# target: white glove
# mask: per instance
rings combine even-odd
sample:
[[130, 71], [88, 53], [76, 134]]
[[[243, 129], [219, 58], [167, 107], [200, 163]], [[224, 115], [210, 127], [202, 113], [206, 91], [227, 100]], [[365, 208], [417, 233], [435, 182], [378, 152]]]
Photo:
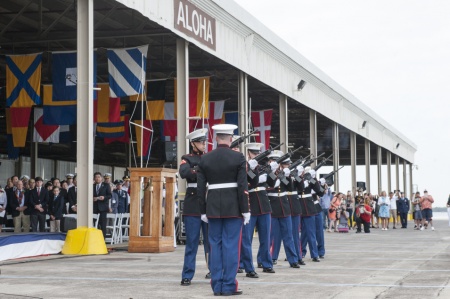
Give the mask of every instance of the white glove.
[[309, 185], [309, 181], [308, 180], [304, 180], [304, 186], [306, 189]]
[[207, 214], [202, 214], [201, 216], [201, 220], [205, 222], [206, 223], [208, 223], [208, 219], [206, 215]]
[[251, 216], [250, 212], [246, 212], [248, 213], [242, 213], [242, 214], [244, 218], [244, 225], [248, 224], [250, 222], [250, 218]]
[[304, 170], [303, 166], [299, 165], [296, 167], [296, 168], [298, 172], [299, 175], [303, 173], [304, 171]]
[[265, 173], [259, 176], [259, 180], [258, 183], [263, 183], [267, 181], [267, 174]]
[[279, 164], [276, 162], [274, 161], [269, 164], [271, 168], [272, 172], [276, 170], [277, 168], [278, 170]]
[[309, 171], [309, 172], [312, 178], [315, 178], [316, 176], [316, 171], [312, 169]]
[[251, 170], [253, 170], [257, 167], [258, 163], [256, 160], [252, 159], [248, 161], [249, 166]]
[[285, 175], [285, 176], [289, 176], [291, 171], [290, 170], [289, 168], [284, 168], [283, 171]]
[[319, 180], [322, 186], [325, 185], [326, 181], [324, 178], [320, 178], [320, 180]]

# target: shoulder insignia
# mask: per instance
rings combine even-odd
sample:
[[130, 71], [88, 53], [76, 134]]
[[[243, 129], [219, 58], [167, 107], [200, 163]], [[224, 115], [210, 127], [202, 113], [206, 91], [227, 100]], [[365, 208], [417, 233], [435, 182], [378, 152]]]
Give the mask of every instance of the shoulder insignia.
[[186, 164], [188, 162], [186, 160], [182, 159], [180, 165]]

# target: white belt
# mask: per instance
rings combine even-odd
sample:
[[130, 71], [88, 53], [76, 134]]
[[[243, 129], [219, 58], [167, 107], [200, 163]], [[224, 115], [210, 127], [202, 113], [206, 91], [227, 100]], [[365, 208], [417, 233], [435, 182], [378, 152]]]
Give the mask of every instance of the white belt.
[[278, 193], [269, 193], [266, 195], [270, 196], [274, 196], [279, 197], [277, 196], [282, 196], [286, 195], [286, 192], [282, 192]]
[[317, 201], [314, 201], [314, 204], [319, 204], [319, 200], [315, 200]]
[[259, 191], [266, 190], [266, 187], [259, 187], [255, 188], [247, 191], [250, 192], [255, 192]]
[[236, 183], [224, 183], [220, 184], [211, 184], [208, 186], [208, 190], [218, 189], [227, 188], [234, 188], [238, 187], [238, 184]]
[[310, 194], [304, 194], [303, 193], [302, 198], [311, 197], [313, 196]]
[[287, 195], [298, 195], [298, 192], [296, 191], [292, 191], [294, 192], [287, 192]]
[[191, 187], [196, 188], [197, 187], [197, 183], [187, 183], [187, 187], [190, 188]]

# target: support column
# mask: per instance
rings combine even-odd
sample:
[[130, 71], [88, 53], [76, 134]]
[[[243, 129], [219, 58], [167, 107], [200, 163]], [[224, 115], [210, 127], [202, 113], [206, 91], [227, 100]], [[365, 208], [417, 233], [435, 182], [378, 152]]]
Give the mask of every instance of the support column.
[[366, 139], [365, 140], [365, 162], [366, 168], [365, 166], [366, 188], [367, 192], [371, 192], [370, 178], [370, 168], [371, 164], [370, 151], [370, 140]]
[[352, 194], [356, 194], [356, 166], [357, 162], [356, 149], [356, 135], [354, 132], [350, 132], [350, 144], [351, 172], [351, 180]]
[[[317, 155], [317, 118], [316, 111], [315, 111], [311, 109], [309, 110], [310, 128], [310, 154], [311, 152], [315, 158]], [[311, 167], [315, 167], [316, 165], [316, 160], [311, 166]]]
[[[332, 136], [333, 154], [333, 169], [334, 171], [338, 169], [339, 167], [339, 126], [337, 123], [333, 122]], [[334, 173], [334, 188], [337, 193], [339, 190], [339, 172]]]
[[399, 158], [396, 154], [395, 159], [396, 175], [396, 190], [399, 190], [400, 189], [399, 174]]
[[[250, 132], [248, 130], [249, 126], [248, 95], [248, 87], [247, 74], [241, 71], [239, 72], [238, 101], [238, 105], [239, 123], [238, 134], [241, 135], [243, 134], [246, 135]], [[240, 151], [244, 154], [244, 143], [240, 143]]]
[[93, 199], [93, 191], [92, 187], [93, 173], [94, 150], [93, 129], [93, 84], [94, 80], [93, 75], [93, 67], [94, 63], [93, 56], [94, 47], [93, 36], [93, 1], [85, 0], [78, 0], [77, 5], [77, 176], [78, 198], [83, 200], [79, 200], [77, 206], [77, 226], [92, 227]]
[[406, 160], [403, 159], [403, 190], [402, 190], [407, 198], [408, 195], [407, 190], [407, 179], [406, 164]]
[[391, 152], [389, 151], [386, 152], [387, 166], [387, 173], [388, 183], [386, 192], [388, 193], [392, 191], [391, 184], [392, 184], [391, 167]]
[[[279, 103], [280, 113], [279, 118], [280, 122], [280, 143], [285, 143], [281, 146], [281, 150], [285, 153], [287, 153], [289, 148], [288, 147], [288, 101], [287, 96], [283, 94], [279, 94]], [[268, 142], [270, 141], [265, 141]]]
[[[188, 117], [189, 105], [188, 101], [189, 89], [189, 43], [182, 39], [177, 39], [176, 44], [177, 68], [177, 130], [178, 134], [177, 141], [177, 165], [180, 165], [181, 157], [188, 152], [189, 147], [188, 142], [185, 138], [189, 132], [188, 131]], [[186, 190], [186, 185], [183, 183], [178, 184], [179, 195], [179, 199], [184, 199]]]
[[38, 170], [38, 142], [31, 142], [30, 145], [30, 178], [34, 178], [39, 175], [38, 174], [37, 172]]
[[408, 199], [412, 200], [413, 198], [413, 167], [412, 163], [409, 164], [410, 180], [409, 184], [410, 186], [410, 190], [409, 188], [410, 194], [410, 198]]
[[382, 190], [382, 168], [381, 170], [382, 162], [382, 148], [379, 146], [377, 146], [377, 166], [378, 184], [378, 195], [380, 195]]

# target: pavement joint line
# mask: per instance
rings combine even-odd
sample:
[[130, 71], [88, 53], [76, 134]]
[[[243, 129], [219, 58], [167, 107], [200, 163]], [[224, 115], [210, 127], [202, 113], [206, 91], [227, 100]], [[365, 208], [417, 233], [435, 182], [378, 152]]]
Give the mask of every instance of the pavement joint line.
[[[450, 285], [416, 285], [376, 284], [366, 284], [362, 283], [358, 284], [344, 283], [322, 283], [313, 281], [303, 282], [276, 282], [272, 281], [262, 282], [240, 280], [239, 285], [311, 285], [329, 287], [372, 287], [395, 288], [411, 288], [418, 289], [423, 288], [432, 289], [437, 288], [442, 289], [450, 289]], [[120, 278], [98, 277], [49, 277], [6, 275], [1, 275], [0, 279], [22, 279], [45, 280], [51, 281], [60, 280], [71, 280], [102, 281], [135, 281], [158, 282], [165, 282], [169, 283], [176, 282], [180, 280], [168, 279], [135, 278]], [[202, 281], [195, 281], [195, 283], [210, 284], [210, 282], [206, 280]]]

